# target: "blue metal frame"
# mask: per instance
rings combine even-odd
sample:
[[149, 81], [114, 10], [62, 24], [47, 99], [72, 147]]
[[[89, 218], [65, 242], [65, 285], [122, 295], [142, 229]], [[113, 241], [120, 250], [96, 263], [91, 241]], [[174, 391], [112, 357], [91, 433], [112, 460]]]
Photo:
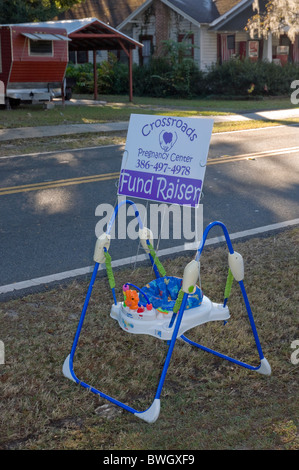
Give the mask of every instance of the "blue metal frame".
[[[98, 271], [99, 263], [95, 263], [94, 269], [92, 275], [85, 301], [80, 318], [70, 354], [68, 358], [69, 364], [69, 371], [74, 382], [116, 405], [138, 416], [143, 414], [143, 411], [139, 411], [132, 407], [127, 405], [120, 401], [102, 392], [96, 388], [77, 378], [75, 374], [73, 365], [74, 357], [81, 331], [94, 284]], [[161, 375], [159, 381], [155, 395], [153, 400], [160, 399], [161, 394], [164, 383], [174, 347], [185, 308], [188, 297], [188, 294], [184, 294], [181, 306], [179, 310], [176, 323], [168, 349]]]
[[[264, 357], [258, 335], [253, 316], [243, 280], [242, 279], [239, 283], [249, 319], [255, 342], [259, 356], [260, 360], [264, 360]], [[216, 221], [209, 224], [204, 231], [202, 239], [196, 255], [196, 260], [199, 260], [201, 255], [209, 232], [213, 227], [218, 226], [222, 228], [225, 238], [230, 254], [234, 254], [234, 251], [229, 235], [228, 231], [225, 225], [222, 222]], [[229, 361], [251, 370], [258, 370], [260, 367], [260, 365], [256, 366], [252, 366], [244, 362], [238, 360], [226, 355], [220, 353], [216, 351], [199, 344], [189, 339], [184, 335], [180, 337], [186, 342], [196, 347], [205, 351], [213, 354], [221, 358]]]
[[[156, 413], [156, 417], [148, 419], [144, 416], [151, 407], [144, 411], [138, 411], [134, 408], [102, 392], [96, 388], [77, 378], [73, 368], [74, 357], [83, 324], [99, 267], [99, 263], [96, 262], [94, 268], [79, 321], [73, 342], [70, 354], [66, 360], [67, 364], [67, 376], [81, 386], [129, 412], [149, 422], [155, 421], [159, 413], [159, 409]], [[153, 403], [160, 398], [169, 365], [173, 351], [188, 298], [188, 294], [184, 293], [181, 305], [177, 314], [173, 316], [172, 324], [175, 318], [175, 323], [173, 333], [170, 341], [167, 341], [168, 349], [163, 367], [158, 384]], [[208, 348], [188, 339], [184, 334], [179, 337], [191, 345], [222, 358], [249, 369], [254, 370], [258, 370], [260, 366], [256, 367], [247, 364]], [[205, 229], [202, 240], [197, 252], [196, 259], [199, 260], [209, 232], [214, 226], [220, 226], [223, 230], [228, 247], [231, 254], [234, 252], [228, 232], [224, 224], [216, 221], [212, 223]], [[239, 282], [245, 303], [251, 326], [261, 361], [264, 358], [247, 296], [243, 282]], [[136, 205], [131, 201], [127, 200], [119, 204], [115, 209], [111, 219], [108, 225], [108, 230], [110, 231], [119, 207], [124, 203], [132, 204], [135, 208], [135, 214], [142, 228], [142, 224]], [[151, 262], [153, 263], [152, 257], [150, 256]], [[116, 295], [113, 293], [114, 301]]]
[[[104, 393], [94, 387], [79, 379], [74, 372], [74, 357], [78, 343], [84, 321], [94, 284], [99, 268], [99, 263], [96, 262], [93, 271], [79, 321], [73, 342], [70, 354], [67, 359], [68, 361], [68, 371], [73, 381], [83, 387], [131, 413], [142, 416], [141, 415], [145, 412], [139, 411]], [[159, 399], [160, 397], [169, 364], [184, 311], [188, 296], [189, 295], [185, 294], [179, 312], [176, 325], [173, 332], [172, 338], [169, 344], [168, 352], [166, 356], [165, 362], [154, 399]], [[107, 234], [110, 234], [111, 229], [116, 217], [117, 212], [122, 205], [126, 203], [132, 205], [135, 210], [135, 215], [138, 219], [139, 227], [144, 228], [135, 203], [129, 200], [124, 200], [116, 206], [108, 225], [107, 230]], [[149, 253], [149, 257], [158, 278], [160, 276], [153, 259]], [[114, 302], [117, 303], [116, 300], [114, 290], [113, 293]], [[146, 298], [148, 297], [138, 288]], [[134, 284], [126, 283], [130, 286]]]

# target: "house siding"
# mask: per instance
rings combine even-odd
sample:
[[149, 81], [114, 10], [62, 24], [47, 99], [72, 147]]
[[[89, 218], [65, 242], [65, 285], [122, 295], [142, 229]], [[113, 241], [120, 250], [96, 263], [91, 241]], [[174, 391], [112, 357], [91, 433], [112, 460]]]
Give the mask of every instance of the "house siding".
[[[127, 29], [121, 32], [128, 35], [132, 37], [134, 40], [139, 41], [141, 36], [153, 36], [153, 46], [155, 51], [156, 46], [156, 42], [155, 31], [156, 31], [155, 24], [155, 18], [153, 10], [148, 9], [145, 13], [141, 14], [137, 17], [133, 23], [132, 29]], [[136, 48], [133, 51], [133, 62], [139, 65], [139, 52]], [[145, 20], [146, 17], [146, 22]]]
[[241, 32], [236, 32], [235, 37], [236, 43], [239, 43], [240, 42], [249, 40], [249, 36], [248, 33], [240, 31]]
[[200, 28], [195, 25], [191, 22], [179, 15], [175, 12], [171, 10], [170, 21], [170, 39], [177, 41], [179, 35], [189, 33], [193, 34], [194, 38], [194, 43], [193, 58], [197, 65], [200, 66]]
[[[165, 39], [170, 39], [177, 42], [179, 34], [192, 33], [194, 36], [194, 61], [200, 66], [201, 57], [200, 48], [200, 40], [201, 36], [200, 32], [200, 28], [195, 25], [172, 10], [168, 9], [168, 34], [162, 36], [156, 33], [157, 30], [156, 17], [151, 6], [148, 10], [136, 17], [132, 24], [131, 28], [126, 28], [123, 32], [128, 35], [129, 35], [135, 40], [139, 41], [141, 36], [152, 36], [153, 38], [154, 55], [162, 54], [162, 50], [161, 43], [159, 47], [159, 41], [163, 41]], [[133, 50], [133, 61], [138, 64], [139, 62], [139, 54], [137, 50]]]
[[213, 64], [217, 62], [217, 36], [214, 32], [208, 31], [208, 26], [202, 25], [201, 28], [201, 58], [199, 66], [202, 70], [209, 68]]
[[[169, 39], [174, 41], [178, 41], [179, 35], [186, 33], [193, 33], [194, 43], [193, 57], [196, 64], [203, 71], [219, 61], [221, 63], [231, 57], [239, 57], [243, 58], [248, 57], [248, 53], [250, 37], [246, 31], [242, 30], [237, 30], [238, 25], [232, 29], [211, 29], [211, 25], [205, 22], [199, 24], [189, 16], [180, 15], [180, 9], [167, 7], [159, 0], [154, 0], [146, 9], [127, 24], [125, 33], [140, 42], [140, 36], [151, 36], [153, 40], [153, 56], [163, 56], [162, 40]], [[233, 49], [231, 47], [224, 53], [219, 41], [220, 35], [234, 35], [235, 41], [235, 45]], [[298, 61], [299, 53], [299, 43], [295, 50], [291, 45], [290, 52], [289, 61]], [[258, 58], [251, 58], [251, 60], [259, 60], [265, 57], [266, 46], [265, 41], [260, 40], [260, 53]], [[273, 46], [272, 55], [274, 59], [279, 40], [273, 36], [272, 44]], [[223, 0], [221, 4], [224, 9], [224, 2], [227, 9], [229, 4], [235, 4], [239, 2], [232, 0]], [[139, 58], [138, 51], [134, 51], [133, 59], [135, 63], [140, 63]], [[266, 57], [271, 60], [269, 50]], [[225, 42], [222, 42], [222, 47], [226, 47]]]
[[10, 84], [17, 83], [24, 83], [28, 82], [41, 83], [45, 83], [62, 82], [64, 74], [66, 68], [66, 64], [59, 62], [54, 62], [48, 63], [45, 68], [45, 64], [36, 62], [26, 61], [28, 62], [14, 62], [12, 67], [11, 74], [9, 82]]

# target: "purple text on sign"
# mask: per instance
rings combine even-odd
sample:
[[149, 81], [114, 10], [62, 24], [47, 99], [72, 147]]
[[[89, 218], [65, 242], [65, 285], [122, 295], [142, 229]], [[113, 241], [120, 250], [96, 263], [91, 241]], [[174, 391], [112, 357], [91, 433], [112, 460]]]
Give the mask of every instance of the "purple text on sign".
[[202, 180], [164, 175], [155, 174], [144, 172], [140, 172], [129, 170], [122, 170], [120, 176], [118, 194], [133, 197], [157, 201], [167, 203], [171, 203], [196, 207], [199, 203], [202, 185]]

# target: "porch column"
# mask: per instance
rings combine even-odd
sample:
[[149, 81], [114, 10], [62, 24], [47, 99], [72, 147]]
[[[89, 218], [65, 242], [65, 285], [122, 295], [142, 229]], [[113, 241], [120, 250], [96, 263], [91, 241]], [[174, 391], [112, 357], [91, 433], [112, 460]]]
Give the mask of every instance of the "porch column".
[[132, 66], [133, 62], [132, 57], [132, 50], [130, 47], [129, 52], [129, 58], [128, 56], [129, 62], [129, 101], [132, 102], [133, 100], [133, 79]]
[[64, 107], [65, 103], [65, 90], [66, 82], [66, 78], [64, 78], [61, 83], [61, 92], [62, 104]]
[[272, 62], [272, 35], [270, 32], [269, 35], [267, 39], [264, 39], [263, 50], [263, 60], [267, 60], [270, 62]]

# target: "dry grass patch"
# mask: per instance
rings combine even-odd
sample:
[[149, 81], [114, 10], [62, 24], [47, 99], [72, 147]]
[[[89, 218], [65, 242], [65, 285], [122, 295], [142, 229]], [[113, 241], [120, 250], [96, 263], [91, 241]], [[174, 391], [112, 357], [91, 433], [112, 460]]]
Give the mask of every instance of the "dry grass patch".
[[[100, 133], [101, 132], [81, 134], [64, 135], [53, 137], [18, 139], [11, 141], [6, 141], [1, 144], [0, 151], [0, 157], [15, 155], [21, 155], [45, 152], [70, 150], [84, 148], [109, 145], [125, 145], [127, 131], [116, 131], [118, 132]], [[299, 119], [292, 119], [281, 121], [257, 121], [255, 120], [227, 122], [215, 122], [213, 128], [213, 133], [237, 131], [243, 130], [269, 127], [281, 125], [299, 125]]]
[[113, 133], [106, 134], [104, 133], [95, 133], [64, 135], [53, 137], [19, 139], [12, 141], [6, 141], [1, 144], [0, 151], [0, 157], [14, 155], [23, 155], [35, 153], [70, 150], [84, 148], [111, 145], [121, 145], [125, 143], [126, 132], [117, 132], [117, 136]]
[[[62, 375], [62, 365], [70, 350], [87, 290], [88, 280], [75, 281], [68, 285], [0, 304], [1, 338], [5, 345], [5, 364], [0, 366], [0, 385], [1, 389], [0, 418], [1, 428], [0, 449], [145, 449], [149, 450], [242, 449], [279, 449], [298, 450], [298, 366], [291, 363], [291, 342], [298, 338], [298, 299], [299, 228], [263, 238], [256, 238], [234, 244], [235, 250], [243, 254], [245, 265], [245, 284], [252, 308], [264, 353], [272, 367], [272, 376], [267, 377], [251, 372], [191, 347], [181, 341], [177, 342], [162, 392], [160, 417], [154, 425], [148, 425], [71, 382]], [[79, 378], [107, 393], [141, 410], [150, 405], [153, 399], [167, 347], [166, 343], [145, 335], [136, 336], [125, 333], [109, 315], [112, 299], [106, 276], [102, 271], [96, 281], [75, 357], [75, 372]], [[258, 366], [258, 356], [254, 346], [239, 288], [235, 282], [229, 303], [231, 318], [227, 324], [212, 323], [193, 329], [189, 335], [203, 344]], [[227, 269], [227, 249], [223, 246], [206, 248], [202, 256], [202, 286], [204, 293], [214, 301], [222, 302]], [[141, 266], [134, 269], [119, 270], [115, 273], [118, 299], [122, 298], [121, 286], [127, 281], [141, 286], [154, 277], [150, 267]], [[184, 267], [191, 257], [181, 256], [174, 259], [162, 260], [167, 272], [181, 276]]]

